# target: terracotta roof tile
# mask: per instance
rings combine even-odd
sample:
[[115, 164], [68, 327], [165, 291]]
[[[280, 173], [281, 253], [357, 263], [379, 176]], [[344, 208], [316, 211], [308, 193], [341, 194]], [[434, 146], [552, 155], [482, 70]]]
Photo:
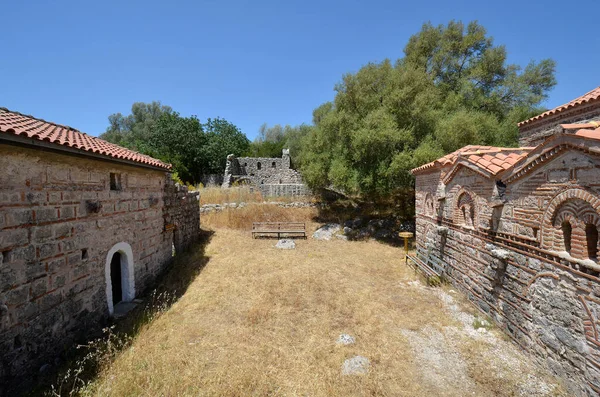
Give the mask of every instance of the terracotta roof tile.
[[412, 170], [412, 173], [417, 173], [432, 168], [444, 167], [448, 165], [452, 166], [460, 160], [465, 161], [469, 164], [485, 172], [494, 176], [506, 170], [524, 158], [533, 149], [532, 147], [512, 148], [505, 148], [485, 146], [478, 146], [470, 145], [458, 150], [435, 161]]
[[600, 128], [595, 128], [597, 129], [581, 129], [575, 133], [575, 135], [590, 138], [596, 139], [600, 139]]
[[528, 124], [546, 117], [563, 111], [580, 105], [595, 101], [600, 99], [600, 86], [583, 95], [565, 104], [548, 111], [529, 119], [519, 123], [518, 124], [519, 127]]
[[0, 108], [0, 134], [12, 134], [77, 149], [83, 152], [88, 152], [103, 155], [117, 159], [121, 159], [165, 169], [170, 169], [171, 165], [151, 157], [86, 134], [79, 131], [71, 127], [56, 124], [8, 110], [4, 108]]

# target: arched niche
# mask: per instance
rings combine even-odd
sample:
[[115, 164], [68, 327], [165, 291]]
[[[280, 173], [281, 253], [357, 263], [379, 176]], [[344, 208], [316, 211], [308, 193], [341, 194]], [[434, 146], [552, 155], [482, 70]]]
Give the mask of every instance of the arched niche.
[[113, 281], [120, 282], [121, 302], [131, 302], [135, 297], [134, 260], [131, 246], [125, 242], [121, 242], [114, 245], [109, 251], [106, 256], [105, 269], [106, 291], [107, 304], [109, 313], [112, 316], [114, 312], [115, 299], [114, 294], [118, 289], [116, 285], [113, 285]]
[[564, 251], [577, 259], [588, 259], [597, 260], [598, 254], [598, 230], [600, 226], [600, 217], [599, 213], [600, 201], [596, 195], [583, 189], [575, 188], [565, 190], [554, 197], [548, 206], [542, 221], [542, 247], [554, 251]]

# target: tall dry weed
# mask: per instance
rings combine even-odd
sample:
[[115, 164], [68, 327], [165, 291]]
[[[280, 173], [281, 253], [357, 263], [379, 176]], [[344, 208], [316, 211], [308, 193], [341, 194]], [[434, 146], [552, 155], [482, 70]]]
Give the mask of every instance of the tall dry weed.
[[253, 222], [311, 222], [317, 215], [317, 209], [313, 208], [284, 208], [274, 204], [250, 204], [245, 207], [236, 209], [232, 208], [217, 212], [212, 212], [201, 215], [201, 223], [203, 228], [216, 229], [225, 228], [223, 229], [251, 230]]

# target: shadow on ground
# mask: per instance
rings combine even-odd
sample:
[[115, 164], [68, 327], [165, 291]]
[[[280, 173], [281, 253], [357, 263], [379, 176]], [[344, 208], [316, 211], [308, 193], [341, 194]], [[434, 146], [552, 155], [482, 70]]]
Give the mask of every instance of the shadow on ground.
[[354, 200], [338, 200], [325, 203], [318, 207], [318, 214], [313, 218], [314, 222], [325, 224], [339, 224], [348, 240], [353, 241], [375, 240], [393, 246], [404, 246], [404, 241], [397, 234], [403, 231], [409, 231], [414, 233], [415, 229], [413, 195], [409, 192], [402, 195], [398, 195], [393, 199], [378, 203], [370, 202], [362, 202]]
[[176, 256], [172, 264], [157, 279], [157, 283], [145, 293], [136, 299], [137, 305], [124, 317], [118, 320], [111, 319], [102, 330], [102, 334], [90, 334], [88, 343], [74, 347], [69, 351], [65, 353], [64, 365], [56, 371], [49, 372], [44, 376], [36, 380], [25, 389], [23, 385], [17, 386], [18, 390], [14, 390], [11, 395], [38, 396], [38, 395], [67, 396], [78, 395], [82, 388], [95, 379], [102, 367], [110, 363], [124, 348], [128, 347], [133, 339], [141, 329], [167, 310], [184, 295], [189, 286], [205, 267], [209, 260], [205, 253], [206, 248], [215, 232], [201, 230], [200, 241], [186, 252]]

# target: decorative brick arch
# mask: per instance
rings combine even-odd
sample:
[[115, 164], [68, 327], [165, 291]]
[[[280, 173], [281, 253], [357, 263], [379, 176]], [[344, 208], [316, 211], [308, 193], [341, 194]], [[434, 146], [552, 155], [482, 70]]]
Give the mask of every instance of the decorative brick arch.
[[586, 225], [593, 225], [600, 229], [600, 198], [596, 195], [582, 188], [569, 188], [559, 193], [552, 199], [545, 212], [543, 217], [542, 224], [541, 243], [543, 248], [559, 251], [565, 250], [565, 244], [563, 241], [563, 235], [562, 224], [569, 223], [574, 241], [572, 244], [573, 256], [580, 259], [587, 259], [587, 254], [584, 241], [586, 241]]
[[471, 192], [464, 188], [462, 188], [456, 193], [453, 208], [453, 222], [456, 224], [463, 225], [470, 227], [477, 228], [479, 222], [478, 210], [475, 198], [476, 196]]

